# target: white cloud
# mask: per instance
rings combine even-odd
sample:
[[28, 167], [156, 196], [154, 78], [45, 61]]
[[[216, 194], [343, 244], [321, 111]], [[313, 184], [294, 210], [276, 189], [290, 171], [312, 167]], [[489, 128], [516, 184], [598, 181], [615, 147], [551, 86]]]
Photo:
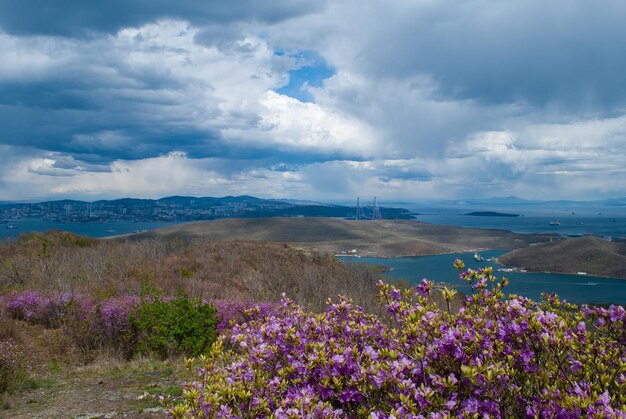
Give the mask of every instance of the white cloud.
[[333, 154], [340, 154], [345, 153], [358, 156], [367, 157], [374, 154], [378, 145], [378, 136], [373, 128], [356, 118], [342, 115], [338, 110], [312, 103], [304, 103], [290, 97], [282, 95], [272, 91], [267, 91], [260, 99], [259, 116], [260, 120], [256, 126], [246, 129], [224, 128], [224, 137], [230, 141], [253, 142], [261, 141], [265, 144], [271, 144], [289, 149], [307, 150]]
[[13, 37], [0, 32], [0, 47], [3, 52], [3, 57], [0, 61], [0, 82], [30, 82], [44, 78], [48, 71], [52, 71], [59, 68], [62, 63], [58, 56], [53, 56], [43, 51], [48, 43], [45, 39], [26, 39]]

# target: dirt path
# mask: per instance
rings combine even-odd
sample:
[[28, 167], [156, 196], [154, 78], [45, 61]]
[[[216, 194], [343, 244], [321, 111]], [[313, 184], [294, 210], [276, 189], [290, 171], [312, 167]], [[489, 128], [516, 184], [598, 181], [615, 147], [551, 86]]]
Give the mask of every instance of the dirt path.
[[176, 396], [180, 394], [181, 377], [183, 372], [182, 360], [162, 361], [141, 359], [128, 362], [113, 358], [102, 356], [86, 365], [81, 362], [76, 362], [77, 354], [68, 349], [62, 355], [48, 329], [22, 323], [19, 332], [19, 343], [28, 357], [32, 370], [32, 374], [21, 390], [2, 396], [4, 406], [0, 406], [0, 418], [122, 418], [159, 418], [167, 416], [158, 399], [158, 395]]
[[63, 377], [57, 380], [46, 381], [41, 388], [30, 390], [20, 394], [15, 397], [11, 408], [0, 413], [0, 417], [13, 418], [109, 418], [116, 417], [149, 418], [164, 417], [165, 413], [155, 398], [143, 396], [152, 385], [155, 390], [159, 389], [159, 383], [162, 378], [158, 372], [154, 374], [125, 374], [121, 376], [112, 377], [104, 371], [101, 373], [88, 376]]

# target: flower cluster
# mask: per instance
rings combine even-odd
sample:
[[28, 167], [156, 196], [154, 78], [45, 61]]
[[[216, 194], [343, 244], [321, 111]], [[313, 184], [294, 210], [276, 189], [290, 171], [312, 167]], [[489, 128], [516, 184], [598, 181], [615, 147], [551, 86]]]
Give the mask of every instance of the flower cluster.
[[234, 325], [243, 323], [257, 319], [264, 319], [276, 313], [277, 305], [273, 303], [265, 302], [257, 303], [249, 301], [220, 299], [222, 300], [205, 300], [216, 307], [220, 322], [215, 329], [220, 333], [228, 332]]
[[33, 323], [43, 324], [50, 327], [57, 326], [59, 320], [63, 315], [66, 306], [72, 298], [68, 293], [62, 293], [53, 295], [38, 291], [27, 291], [20, 293], [14, 293], [7, 297], [3, 297], [3, 304], [11, 315], [14, 318], [27, 321]]
[[[9, 317], [51, 327], [60, 327], [82, 351], [87, 351], [104, 346], [112, 347], [127, 355], [133, 351], [134, 337], [130, 335], [130, 316], [141, 304], [142, 298], [138, 296], [121, 296], [98, 301], [88, 296], [62, 293], [55, 294], [38, 291], [25, 291], [20, 293], [15, 292], [7, 296], [0, 297], [0, 309]], [[218, 333], [229, 332], [233, 325], [256, 319], [263, 319], [276, 311], [276, 303], [255, 303], [250, 301], [230, 300], [216, 300], [204, 299], [203, 303], [215, 306], [220, 321], [216, 328]], [[163, 301], [173, 301], [173, 296], [160, 296]], [[143, 297], [149, 299], [158, 297]]]
[[[230, 339], [233, 349], [226, 349], [223, 339], [216, 342], [207, 356], [202, 356], [195, 380], [185, 385], [183, 401], [169, 410], [172, 417], [440, 417], [626, 417], [626, 315], [621, 307], [606, 309], [580, 308], [561, 301], [555, 296], [547, 296], [543, 302], [512, 296], [504, 299], [506, 280], [498, 281], [489, 269], [470, 271], [460, 261], [456, 264], [462, 279], [471, 284], [474, 290], [457, 313], [447, 306], [442, 309], [432, 299], [435, 289], [425, 280], [414, 290], [401, 290], [380, 282], [379, 289], [389, 316], [382, 319], [368, 314], [344, 297], [330, 304], [323, 314], [308, 313], [285, 297], [276, 315], [235, 326]], [[454, 289], [439, 290], [447, 302], [454, 296]]]
[[131, 313], [141, 302], [141, 298], [137, 296], [124, 296], [120, 297], [115, 297], [108, 299], [101, 303], [97, 309], [100, 315], [102, 330], [106, 337], [112, 341], [124, 334], [129, 330], [129, 317]]

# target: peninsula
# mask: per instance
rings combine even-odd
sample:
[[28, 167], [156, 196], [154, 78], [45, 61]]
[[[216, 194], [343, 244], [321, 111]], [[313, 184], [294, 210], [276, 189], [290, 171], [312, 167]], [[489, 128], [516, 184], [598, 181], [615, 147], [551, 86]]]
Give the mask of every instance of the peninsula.
[[442, 254], [480, 249], [514, 249], [526, 247], [532, 244], [548, 242], [558, 237], [554, 234], [520, 234], [498, 229], [475, 229], [425, 223], [413, 220], [371, 220], [361, 221], [332, 218], [297, 218], [275, 217], [259, 219], [225, 219], [176, 225], [126, 237], [177, 236], [207, 236], [216, 241], [243, 240], [270, 241], [290, 244], [334, 254], [349, 253], [360, 256], [387, 257]]

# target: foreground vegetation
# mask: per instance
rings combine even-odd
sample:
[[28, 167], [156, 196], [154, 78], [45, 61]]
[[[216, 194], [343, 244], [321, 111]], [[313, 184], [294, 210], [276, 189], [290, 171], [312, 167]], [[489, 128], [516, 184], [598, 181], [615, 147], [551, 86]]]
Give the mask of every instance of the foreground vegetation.
[[154, 291], [170, 295], [182, 290], [192, 298], [223, 299], [238, 301], [278, 301], [284, 291], [297, 302], [313, 310], [323, 310], [327, 297], [339, 294], [349, 295], [364, 306], [372, 307], [376, 306], [375, 285], [376, 278], [372, 271], [356, 265], [345, 265], [336, 261], [332, 255], [303, 250], [287, 245], [268, 242], [236, 241], [216, 241], [209, 236], [153, 238], [138, 240], [95, 240], [64, 232], [26, 234], [15, 242], [0, 243], [0, 294], [12, 291], [33, 290], [64, 294], [71, 296], [90, 296], [97, 300], [138, 294]]
[[[58, 407], [35, 410], [30, 400], [81, 406], [76, 415], [98, 408], [100, 412], [161, 416], [167, 411], [173, 417], [451, 417], [626, 417], [626, 313], [623, 307], [594, 308], [571, 306], [552, 295], [539, 302], [505, 294], [507, 281], [494, 278], [491, 269], [470, 271], [457, 261], [461, 279], [472, 285], [473, 295], [460, 296], [453, 289], [439, 288], [425, 280], [414, 290], [377, 282], [376, 272], [358, 265], [343, 265], [330, 256], [271, 243], [233, 242], [222, 243], [200, 238], [167, 238], [132, 241], [96, 241], [64, 233], [26, 235], [17, 242], [0, 244], [0, 395], [10, 416], [55, 416], [68, 414]], [[117, 392], [108, 404], [99, 396], [89, 406], [80, 404], [89, 391], [107, 395], [114, 388], [127, 388], [129, 396]], [[39, 392], [39, 397], [20, 402], [20, 394]], [[328, 302], [327, 297], [344, 295]]]
[[[161, 238], [142, 240], [94, 240], [63, 232], [23, 235], [17, 242], [0, 242], [0, 417], [4, 417], [3, 408], [9, 417], [50, 416], [69, 414], [56, 402], [74, 406], [74, 413], [123, 411], [127, 416], [134, 406], [155, 408], [156, 401], [149, 398], [138, 399], [148, 387], [151, 395], [159, 393], [156, 389], [179, 389], [160, 394], [180, 393], [180, 378], [178, 365], [182, 365], [182, 356], [192, 356], [206, 351], [217, 335], [230, 331], [230, 321], [240, 322], [251, 319], [243, 312], [253, 306], [259, 306], [259, 316], [266, 316], [285, 291], [309, 309], [316, 311], [324, 308], [326, 298], [339, 293], [350, 295], [366, 307], [375, 307], [375, 271], [357, 265], [347, 266], [329, 256], [280, 244], [248, 242], [215, 242], [205, 238]], [[90, 399], [78, 391], [73, 402], [61, 396], [76, 387], [85, 387], [97, 392], [106, 392], [107, 383], [112, 388], [128, 388], [133, 397], [117, 392], [109, 399], [95, 398], [87, 405], [81, 401]], [[147, 373], [127, 366], [147, 363], [152, 371]], [[150, 377], [160, 377], [158, 382], [151, 381]]]

